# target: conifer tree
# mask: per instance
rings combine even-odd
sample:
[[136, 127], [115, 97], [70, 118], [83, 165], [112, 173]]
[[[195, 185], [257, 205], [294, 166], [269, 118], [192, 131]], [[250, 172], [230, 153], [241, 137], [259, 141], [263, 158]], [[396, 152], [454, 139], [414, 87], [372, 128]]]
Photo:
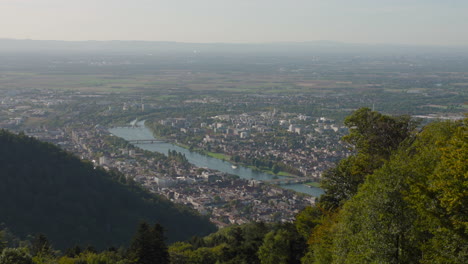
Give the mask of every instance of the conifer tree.
[[37, 234], [32, 242], [31, 249], [31, 253], [33, 256], [42, 255], [53, 255], [52, 248], [49, 241], [44, 234]]
[[129, 259], [138, 264], [164, 264], [169, 263], [169, 256], [167, 247], [164, 241], [165, 240], [162, 227], [160, 224], [156, 224], [152, 229], [147, 222], [142, 222], [139, 226], [134, 238], [129, 249]]

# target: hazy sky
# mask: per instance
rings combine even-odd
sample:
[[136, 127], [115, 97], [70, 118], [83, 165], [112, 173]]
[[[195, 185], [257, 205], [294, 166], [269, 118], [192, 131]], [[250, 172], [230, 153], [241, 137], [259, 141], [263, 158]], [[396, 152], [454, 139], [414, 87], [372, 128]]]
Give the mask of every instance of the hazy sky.
[[357, 43], [378, 43], [444, 45], [468, 45], [468, 0], [0, 0], [0, 38], [68, 40], [141, 40], [195, 42], [278, 42], [327, 40]]

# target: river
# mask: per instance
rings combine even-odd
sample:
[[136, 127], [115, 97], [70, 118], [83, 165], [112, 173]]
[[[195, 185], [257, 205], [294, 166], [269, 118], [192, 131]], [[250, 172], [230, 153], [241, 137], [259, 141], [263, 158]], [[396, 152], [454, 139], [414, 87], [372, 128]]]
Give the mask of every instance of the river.
[[[170, 149], [185, 154], [188, 161], [198, 167], [205, 167], [238, 176], [245, 179], [266, 180], [277, 178], [277, 176], [257, 171], [247, 167], [242, 166], [238, 166], [234, 169], [231, 163], [194, 152], [189, 151], [189, 150], [170, 143], [160, 142], [156, 142], [152, 143], [134, 144], [139, 147], [139, 148], [168, 155], [167, 154]], [[127, 140], [148, 139], [156, 139], [151, 131], [144, 126], [144, 122], [142, 121], [135, 126], [129, 127], [117, 127], [109, 129], [112, 134]], [[308, 186], [301, 184], [292, 184], [290, 185], [281, 185], [282, 188], [290, 189], [302, 193], [308, 194], [317, 197], [324, 193], [322, 189]]]

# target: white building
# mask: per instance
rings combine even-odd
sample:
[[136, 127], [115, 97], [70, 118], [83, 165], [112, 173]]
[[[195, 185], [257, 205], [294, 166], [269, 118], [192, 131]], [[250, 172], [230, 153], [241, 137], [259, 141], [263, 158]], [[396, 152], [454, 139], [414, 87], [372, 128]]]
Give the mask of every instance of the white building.
[[104, 165], [108, 165], [109, 160], [108, 159], [106, 156], [103, 156], [99, 158], [99, 163], [102, 167]]

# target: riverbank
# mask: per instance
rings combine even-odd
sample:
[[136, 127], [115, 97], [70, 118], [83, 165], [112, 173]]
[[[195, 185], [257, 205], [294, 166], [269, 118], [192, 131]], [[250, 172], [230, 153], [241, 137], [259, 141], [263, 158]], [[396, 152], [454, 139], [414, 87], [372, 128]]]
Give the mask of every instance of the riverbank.
[[320, 188], [320, 183], [318, 182], [312, 181], [308, 183], [304, 183], [305, 185], [313, 187]]
[[[270, 174], [255, 170], [251, 168], [243, 166], [238, 166], [237, 168], [233, 168], [232, 163], [211, 157], [207, 155], [188, 150], [188, 149], [181, 146], [170, 143], [160, 141], [155, 143], [135, 144], [140, 148], [151, 151], [155, 151], [166, 155], [170, 151], [175, 151], [184, 154], [189, 162], [200, 168], [208, 168], [229, 174], [236, 175], [243, 179], [260, 181], [265, 182], [278, 178], [284, 178], [285, 176]], [[151, 130], [144, 126], [142, 122], [138, 122], [138, 127], [130, 127], [114, 128], [109, 131], [115, 135], [125, 139], [148, 139], [155, 138]], [[312, 188], [302, 184], [290, 184], [288, 185], [280, 185], [281, 188], [293, 190], [300, 193], [304, 193], [313, 196], [318, 197], [323, 194], [323, 189], [312, 187]]]
[[[214, 158], [224, 162], [227, 162], [236, 167], [239, 166], [243, 166], [251, 169], [255, 171], [261, 172], [279, 177], [301, 177], [301, 176], [290, 173], [286, 171], [280, 171], [276, 173], [270, 168], [263, 167], [259, 167], [249, 164], [241, 162], [235, 162], [231, 160], [232, 156], [224, 153], [208, 151], [204, 149], [192, 147], [177, 141], [175, 142], [169, 138], [162, 135], [158, 135], [154, 129], [151, 125], [147, 126], [146, 123], [143, 123], [144, 126], [152, 132], [153, 136], [180, 147], [185, 149], [191, 152], [194, 152]], [[146, 121], [141, 121], [139, 122], [135, 122], [135, 124], [142, 122]]]

